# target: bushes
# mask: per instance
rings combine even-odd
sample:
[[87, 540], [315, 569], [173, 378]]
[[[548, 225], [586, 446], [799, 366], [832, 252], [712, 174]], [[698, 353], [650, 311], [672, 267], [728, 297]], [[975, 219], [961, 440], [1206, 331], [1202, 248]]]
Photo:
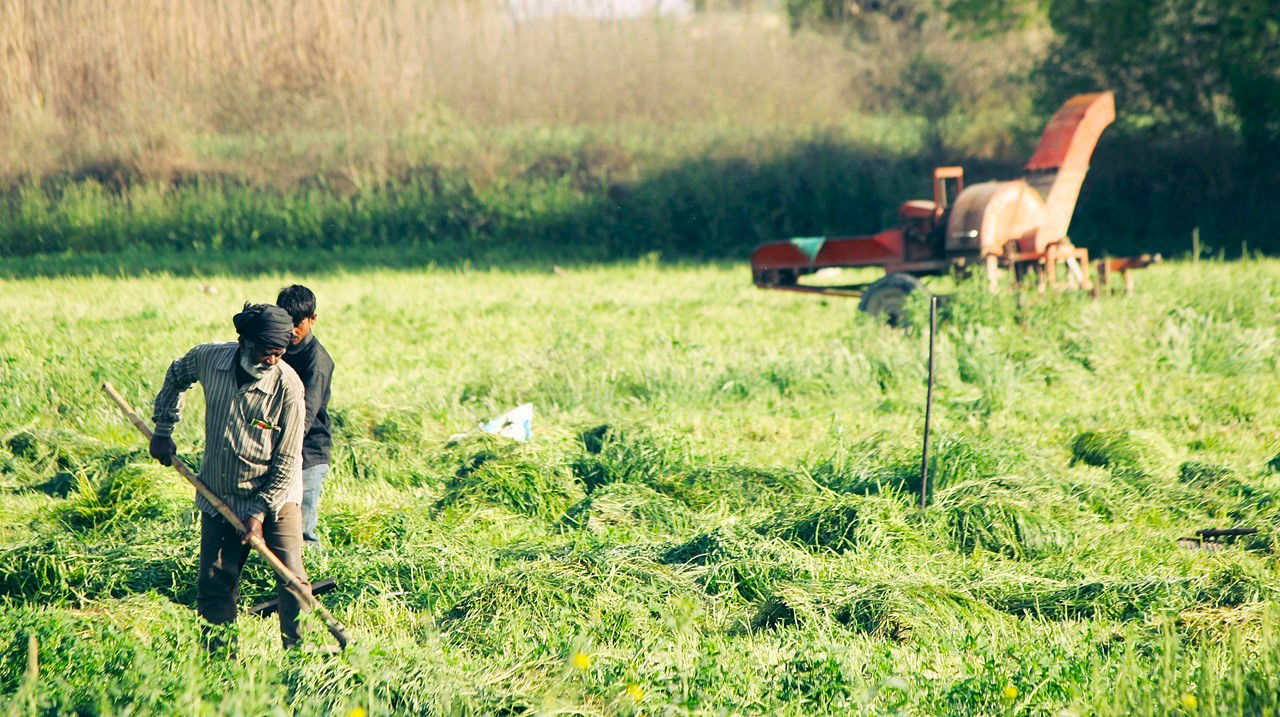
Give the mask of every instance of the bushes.
[[[0, 192], [0, 257], [131, 252], [139, 258], [182, 265], [189, 254], [264, 251], [277, 263], [281, 250], [403, 249], [378, 260], [403, 265], [481, 261], [505, 264], [535, 261], [605, 261], [657, 254], [664, 258], [721, 258], [742, 261], [759, 242], [790, 237], [871, 233], [894, 224], [896, 207], [904, 200], [927, 196], [928, 178], [935, 163], [928, 156], [904, 154], [901, 148], [868, 144], [853, 128], [833, 125], [823, 132], [786, 132], [763, 136], [736, 130], [708, 140], [694, 138], [654, 156], [629, 157], [621, 169], [607, 164], [522, 174], [520, 160], [497, 158], [499, 178], [477, 176], [449, 167], [425, 165], [385, 184], [370, 183], [351, 193], [313, 186], [270, 188], [223, 178], [195, 178], [172, 184], [141, 184], [110, 191], [92, 179], [49, 181]], [[1253, 250], [1276, 251], [1261, 226], [1275, 225], [1264, 208], [1277, 183], [1238, 157], [1211, 176], [1259, 178], [1270, 191], [1240, 180], [1235, 192], [1220, 190], [1207, 200], [1180, 184], [1164, 186], [1156, 173], [1133, 171], [1126, 157], [1144, 153], [1151, 141], [1128, 138], [1106, 161], [1107, 134], [1084, 188], [1072, 236], [1094, 253], [1185, 252], [1192, 226], [1205, 225], [1206, 241], [1236, 254], [1244, 240]], [[1016, 178], [1024, 156], [998, 161], [962, 154], [951, 158], [974, 180]], [[546, 139], [529, 138], [524, 153], [551, 157], [562, 150], [538, 145]], [[1159, 155], [1171, 175], [1186, 168], [1174, 149]], [[963, 311], [995, 318], [1000, 302], [985, 301]], [[1252, 221], [1230, 212], [1246, 201]], [[1199, 207], [1199, 216], [1186, 216], [1185, 207]], [[897, 134], [916, 132], [907, 122]], [[1145, 207], [1156, 201], [1168, 211]]]
[[[306, 187], [272, 190], [234, 181], [194, 181], [178, 185], [122, 187], [118, 196], [91, 179], [23, 187], [0, 201], [0, 256], [118, 251], [144, 248], [169, 252], [307, 249], [402, 246], [416, 248], [419, 258], [454, 261], [488, 254], [527, 261], [531, 254], [592, 260], [640, 256], [655, 251], [670, 257], [737, 256], [763, 239], [827, 231], [873, 231], [890, 218], [897, 203], [926, 185], [928, 163], [865, 149], [834, 133], [828, 136], [726, 137], [717, 158], [701, 154], [649, 158], [647, 170], [589, 166], [581, 171], [604, 173], [567, 185], [561, 176], [513, 175], [496, 182], [442, 167], [424, 166], [389, 184], [370, 186], [351, 195]], [[642, 175], [634, 184], [618, 183], [618, 176]], [[806, 177], [807, 191], [796, 192], [795, 177]]]

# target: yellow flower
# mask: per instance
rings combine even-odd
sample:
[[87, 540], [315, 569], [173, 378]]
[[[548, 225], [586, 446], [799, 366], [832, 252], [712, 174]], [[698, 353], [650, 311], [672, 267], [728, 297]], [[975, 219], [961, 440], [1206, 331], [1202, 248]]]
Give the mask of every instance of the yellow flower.
[[347, 713], [346, 717], [366, 717], [367, 715], [365, 708], [358, 706], [353, 708]]
[[591, 659], [589, 655], [583, 652], [576, 652], [571, 659], [572, 666], [584, 670], [589, 668], [591, 663]]
[[633, 701], [638, 703], [644, 699], [645, 693], [644, 689], [635, 683], [629, 683], [626, 688], [626, 692]]
[[1180, 701], [1183, 707], [1188, 710], [1193, 710], [1198, 706], [1198, 701], [1196, 697], [1189, 693], [1185, 693], [1181, 696]]
[[1005, 686], [1002, 690], [1002, 695], [1008, 700], [1013, 700], [1018, 696], [1019, 692], [1015, 686], [1010, 684]]

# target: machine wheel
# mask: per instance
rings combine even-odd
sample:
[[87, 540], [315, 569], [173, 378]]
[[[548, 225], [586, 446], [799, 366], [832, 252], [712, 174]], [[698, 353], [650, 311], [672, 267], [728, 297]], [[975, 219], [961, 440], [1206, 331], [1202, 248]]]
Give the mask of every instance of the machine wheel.
[[915, 277], [908, 274], [897, 273], [884, 276], [865, 289], [859, 302], [859, 309], [874, 316], [884, 317], [891, 326], [900, 326], [906, 323], [905, 309], [907, 298], [912, 292], [923, 289], [922, 283]]

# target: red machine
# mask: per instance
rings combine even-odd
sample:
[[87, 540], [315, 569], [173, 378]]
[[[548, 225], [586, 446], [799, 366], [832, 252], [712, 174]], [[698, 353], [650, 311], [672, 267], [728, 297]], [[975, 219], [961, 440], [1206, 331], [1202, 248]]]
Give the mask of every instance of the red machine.
[[[1011, 269], [1019, 280], [1029, 272], [1036, 273], [1040, 289], [1058, 287], [1058, 263], [1065, 264], [1068, 287], [1092, 289], [1088, 250], [1071, 245], [1066, 232], [1099, 135], [1114, 119], [1114, 96], [1109, 92], [1074, 96], [1052, 117], [1020, 180], [979, 183], [965, 188], [962, 167], [939, 167], [933, 173], [933, 200], [911, 200], [900, 205], [898, 226], [870, 236], [797, 238], [760, 245], [750, 257], [755, 284], [759, 287], [830, 294], [861, 295], [859, 308], [872, 314], [887, 314], [891, 321], [900, 320], [907, 295], [921, 286], [919, 277], [984, 266], [991, 290], [997, 288], [1001, 269]], [[887, 274], [874, 283], [839, 286], [817, 286], [798, 283], [800, 277], [830, 267], [863, 267], [882, 266]], [[1146, 256], [1098, 261], [1097, 270], [1102, 283], [1114, 272], [1122, 273], [1127, 289], [1133, 288], [1129, 271], [1159, 260], [1159, 256]]]

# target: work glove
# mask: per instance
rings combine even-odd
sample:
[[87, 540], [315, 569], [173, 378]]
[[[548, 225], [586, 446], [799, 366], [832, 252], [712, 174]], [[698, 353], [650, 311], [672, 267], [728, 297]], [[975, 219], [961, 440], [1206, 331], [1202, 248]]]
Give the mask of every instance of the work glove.
[[149, 449], [151, 456], [163, 465], [172, 465], [173, 458], [176, 453], [176, 445], [172, 438], [167, 436], [157, 436], [153, 435], [150, 442]]

